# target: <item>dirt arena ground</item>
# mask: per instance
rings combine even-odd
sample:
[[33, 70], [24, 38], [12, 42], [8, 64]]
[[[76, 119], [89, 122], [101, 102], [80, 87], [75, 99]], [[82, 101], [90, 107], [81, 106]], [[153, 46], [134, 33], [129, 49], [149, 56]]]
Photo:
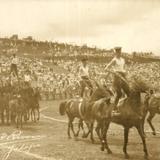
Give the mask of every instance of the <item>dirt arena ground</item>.
[[[96, 144], [92, 144], [89, 138], [85, 139], [81, 138], [81, 135], [77, 138], [68, 139], [67, 134], [67, 116], [59, 116], [58, 109], [59, 101], [41, 101], [41, 117], [40, 121], [36, 123], [32, 122], [27, 122], [22, 130], [18, 130], [13, 126], [1, 126], [0, 137], [0, 160], [39, 160], [37, 159], [46, 160], [123, 160], [124, 158], [122, 149], [123, 147], [123, 127], [113, 124], [110, 126], [108, 138], [109, 144], [113, 152], [113, 155], [108, 155], [106, 151], [100, 151], [100, 143], [95, 133]], [[150, 155], [150, 160], [160, 160], [160, 131], [159, 127], [160, 123], [160, 117], [157, 115], [154, 121], [158, 133], [155, 137], [151, 134], [147, 123], [145, 126], [147, 133], [147, 142], [148, 148]], [[129, 138], [128, 152], [129, 152], [131, 160], [143, 160], [143, 153], [142, 144], [139, 136], [138, 135], [137, 131], [133, 128], [130, 133]]]

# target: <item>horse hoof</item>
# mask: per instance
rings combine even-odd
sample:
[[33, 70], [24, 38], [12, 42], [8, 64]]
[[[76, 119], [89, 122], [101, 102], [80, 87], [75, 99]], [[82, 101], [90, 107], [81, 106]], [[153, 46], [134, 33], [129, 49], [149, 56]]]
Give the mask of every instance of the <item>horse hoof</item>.
[[78, 137], [79, 134], [75, 134], [74, 137]]
[[101, 151], [104, 151], [104, 147], [101, 147]]
[[152, 132], [153, 135], [157, 135], [156, 134], [155, 130], [154, 132]]
[[149, 155], [144, 155], [144, 159], [147, 160], [149, 160]]
[[83, 133], [82, 138], [86, 138], [86, 135], [84, 134]]
[[127, 154], [125, 154], [125, 159], [129, 159], [129, 155]]
[[91, 139], [93, 145], [95, 142], [95, 140], [93, 139]]
[[112, 152], [109, 148], [108, 150], [108, 154], [112, 154]]
[[82, 138], [87, 138], [87, 136], [86, 135], [82, 135]]

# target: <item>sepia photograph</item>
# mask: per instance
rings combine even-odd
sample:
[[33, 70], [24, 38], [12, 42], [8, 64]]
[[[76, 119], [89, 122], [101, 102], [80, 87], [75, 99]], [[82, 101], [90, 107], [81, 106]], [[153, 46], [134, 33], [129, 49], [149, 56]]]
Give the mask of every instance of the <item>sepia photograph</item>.
[[0, 0], [0, 160], [122, 160], [126, 159], [135, 160], [160, 160], [160, 0]]

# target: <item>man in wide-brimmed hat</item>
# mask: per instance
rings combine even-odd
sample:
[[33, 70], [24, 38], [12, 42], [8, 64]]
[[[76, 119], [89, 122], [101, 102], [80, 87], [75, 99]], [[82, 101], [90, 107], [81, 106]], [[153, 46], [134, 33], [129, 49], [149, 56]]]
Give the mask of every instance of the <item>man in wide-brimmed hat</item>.
[[115, 55], [113, 59], [108, 64], [105, 69], [107, 71], [110, 66], [114, 65], [114, 70], [115, 74], [114, 75], [113, 86], [115, 90], [116, 94], [114, 109], [114, 111], [112, 112], [119, 113], [117, 105], [119, 101], [119, 100], [122, 96], [122, 90], [127, 96], [128, 97], [130, 92], [129, 90], [129, 86], [126, 80], [126, 73], [125, 64], [125, 60], [122, 56], [121, 49], [121, 47], [116, 47], [114, 48], [115, 54]]
[[90, 90], [90, 95], [91, 95], [93, 91], [93, 87], [89, 77], [90, 77], [89, 74], [89, 68], [87, 64], [88, 59], [86, 58], [84, 58], [81, 60], [82, 64], [79, 69], [79, 74], [81, 78], [81, 95], [80, 93], [81, 97], [83, 97], [85, 88], [87, 86]]

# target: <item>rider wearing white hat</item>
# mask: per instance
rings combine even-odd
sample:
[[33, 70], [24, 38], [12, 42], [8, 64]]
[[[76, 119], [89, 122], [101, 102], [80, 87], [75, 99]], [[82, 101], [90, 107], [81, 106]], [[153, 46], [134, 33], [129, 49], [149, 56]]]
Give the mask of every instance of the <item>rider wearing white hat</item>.
[[106, 67], [105, 70], [108, 70], [109, 67], [113, 65], [114, 65], [114, 72], [115, 72], [113, 84], [114, 88], [116, 92], [115, 104], [114, 111], [117, 112], [118, 112], [117, 104], [118, 104], [120, 97], [121, 99], [122, 94], [122, 90], [124, 91], [128, 98], [130, 92], [129, 89], [128, 83], [126, 83], [126, 76], [125, 63], [125, 59], [122, 57], [121, 52], [121, 47], [116, 47], [115, 50], [115, 55], [114, 57]]

